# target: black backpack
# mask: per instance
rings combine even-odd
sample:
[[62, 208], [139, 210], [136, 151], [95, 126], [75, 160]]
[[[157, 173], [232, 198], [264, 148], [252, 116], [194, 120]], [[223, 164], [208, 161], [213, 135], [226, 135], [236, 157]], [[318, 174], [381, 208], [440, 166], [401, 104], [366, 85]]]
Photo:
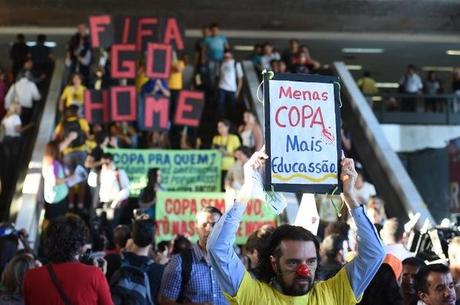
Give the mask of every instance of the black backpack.
[[121, 266], [113, 275], [110, 280], [110, 286], [112, 298], [114, 305], [153, 305], [153, 302], [151, 294], [149, 278], [148, 279], [147, 270], [154, 261], [150, 260], [139, 267], [131, 265], [123, 256], [123, 254], [120, 254], [122, 259]]
[[74, 147], [78, 147], [84, 145], [86, 142], [85, 134], [83, 132], [78, 118], [74, 120], [64, 120], [63, 123], [64, 138], [66, 138], [70, 133], [71, 132], [76, 132], [78, 135], [76, 139], [72, 141], [69, 145], [69, 147], [73, 148]]

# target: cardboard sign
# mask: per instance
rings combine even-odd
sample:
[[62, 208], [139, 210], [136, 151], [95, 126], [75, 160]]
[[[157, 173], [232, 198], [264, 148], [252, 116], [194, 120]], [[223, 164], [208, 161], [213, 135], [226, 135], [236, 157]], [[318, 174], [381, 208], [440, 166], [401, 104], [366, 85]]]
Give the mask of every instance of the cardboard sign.
[[131, 44], [136, 45], [137, 31], [137, 17], [131, 16], [116, 16], [112, 19], [114, 20], [115, 38], [115, 43], [120, 44]]
[[221, 172], [221, 153], [217, 150], [180, 150], [144, 149], [107, 149], [106, 151], [114, 154], [114, 162], [117, 168], [125, 169], [130, 181], [130, 196], [134, 197], [138, 196], [147, 183], [147, 173], [150, 168], [160, 168], [162, 180], [161, 184], [164, 191], [199, 192], [216, 192], [220, 190]]
[[145, 114], [142, 126], [144, 130], [154, 130], [161, 131], [168, 130], [169, 124], [169, 104], [170, 102], [168, 98], [161, 96], [157, 96], [157, 97], [149, 95], [144, 98], [144, 106]]
[[92, 124], [100, 124], [109, 122], [109, 98], [107, 90], [86, 90], [84, 98], [85, 112], [85, 117], [88, 122]]
[[148, 43], [155, 43], [171, 45], [176, 50], [184, 50], [185, 45], [184, 40], [185, 34], [185, 27], [177, 18], [170, 16], [166, 17], [162, 16], [144, 16], [140, 17], [134, 16], [122, 16], [99, 15], [89, 17], [89, 26], [92, 48], [107, 48], [114, 44], [125, 44], [135, 45], [137, 52], [143, 52], [146, 50]]
[[142, 51], [146, 49], [148, 43], [155, 42], [159, 41], [160, 36], [159, 31], [160, 25], [160, 21], [158, 17], [139, 17], [137, 24], [137, 29], [136, 46], [138, 51]]
[[161, 27], [160, 32], [162, 35], [160, 40], [164, 44], [170, 45], [176, 50], [184, 50], [185, 44], [184, 42], [185, 32], [183, 24], [179, 22], [176, 18], [172, 17], [167, 17], [165, 18], [161, 18]]
[[182, 90], [179, 95], [178, 102], [175, 115], [174, 120], [175, 125], [187, 126], [194, 127], [198, 127], [200, 122], [204, 107], [204, 93], [200, 91], [188, 91]]
[[114, 30], [112, 22], [112, 19], [110, 15], [104, 15], [100, 16], [93, 16], [89, 17], [89, 27], [91, 40], [91, 44], [93, 48], [107, 48], [111, 46], [114, 41]]
[[[156, 237], [156, 241], [171, 240], [177, 234], [182, 234], [190, 237], [193, 242], [198, 239], [195, 226], [196, 220], [196, 215], [203, 207], [212, 206], [218, 208], [222, 213], [226, 210], [225, 193], [175, 192], [157, 192], [156, 214], [156, 222], [157, 226]], [[274, 213], [261, 200], [251, 200], [248, 203], [237, 232], [236, 241], [237, 244], [244, 244], [251, 233], [252, 233], [264, 225], [277, 226], [276, 217]]]
[[[171, 122], [169, 120], [169, 98], [160, 96], [147, 96], [148, 99], [136, 94], [135, 86], [119, 87], [112, 87], [108, 90], [87, 90], [84, 97], [85, 109], [85, 117], [90, 124], [101, 123], [106, 123], [110, 121], [137, 121], [138, 125], [141, 130], [167, 130]], [[181, 126], [189, 126], [194, 127], [199, 126], [204, 104], [204, 96], [203, 92], [182, 90], [179, 96], [178, 106], [174, 115], [174, 123]]]
[[136, 121], [137, 115], [137, 101], [136, 88], [133, 86], [118, 86], [114, 87], [111, 87], [110, 93], [111, 95], [111, 120], [120, 122], [131, 121]]
[[170, 74], [172, 49], [170, 45], [152, 43], [147, 44], [147, 55], [146, 70], [146, 74], [149, 78], [156, 79], [168, 79]]
[[332, 192], [337, 186], [336, 192], [340, 192], [340, 164], [341, 152], [339, 98], [338, 78], [330, 76], [291, 74], [279, 74], [270, 79], [266, 73], [264, 79], [266, 149], [271, 161], [266, 163], [266, 176], [265, 187], [270, 190], [272, 185], [276, 191], [320, 193]]
[[111, 49], [111, 74], [112, 78], [116, 79], [120, 79], [124, 78], [133, 79], [136, 77], [136, 59], [137, 57], [136, 46], [132, 44], [128, 44], [122, 45], [118, 44], [114, 44]]

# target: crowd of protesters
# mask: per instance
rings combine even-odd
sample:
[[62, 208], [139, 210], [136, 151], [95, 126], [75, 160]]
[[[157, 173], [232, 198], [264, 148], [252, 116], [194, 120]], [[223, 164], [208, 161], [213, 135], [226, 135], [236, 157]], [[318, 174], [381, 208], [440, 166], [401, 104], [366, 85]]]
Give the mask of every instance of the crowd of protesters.
[[[428, 262], [440, 257], [433, 257], [431, 252], [424, 251], [416, 253], [409, 251], [408, 232], [397, 219], [382, 217], [382, 225], [367, 217], [374, 209], [384, 214], [383, 203], [372, 196], [363, 209], [358, 196], [357, 180], [358, 175], [350, 158], [342, 162], [345, 200], [352, 214], [340, 217], [336, 222], [322, 222], [316, 236], [302, 228], [286, 225], [275, 228], [266, 225], [252, 233], [245, 244], [235, 248], [231, 247], [239, 220], [250, 189], [254, 187], [248, 166], [260, 167], [263, 162], [255, 163], [260, 152], [246, 159], [241, 189], [236, 198], [236, 204], [226, 214], [212, 206], [205, 207], [196, 214], [195, 225], [198, 239], [195, 244], [186, 236], [178, 235], [172, 240], [155, 243], [155, 224], [146, 212], [135, 215], [130, 225], [118, 225], [105, 232], [95, 232], [76, 213], [52, 218], [44, 228], [38, 254], [27, 246], [27, 231], [17, 231], [11, 226], [1, 226], [0, 248], [1, 304], [43, 304], [43, 299], [48, 304], [127, 304], [136, 301], [146, 304], [178, 304], [191, 303], [202, 304], [257, 303], [256, 299], [267, 301], [273, 297], [279, 298], [276, 304], [287, 304], [291, 298], [310, 296], [318, 304], [334, 300], [351, 304], [360, 300], [359, 304], [415, 304], [422, 302], [429, 305], [456, 304], [455, 284], [458, 280], [458, 263], [460, 255], [460, 237], [451, 237], [446, 252], [450, 265]], [[143, 201], [153, 200], [147, 194], [142, 194]], [[306, 247], [298, 253], [297, 247]]]
[[[451, 238], [449, 248], [450, 268], [442, 264], [425, 264], [434, 258], [422, 252], [412, 253], [407, 231], [398, 220], [386, 216], [384, 205], [373, 185], [365, 181], [365, 171], [350, 159], [342, 161], [342, 180], [344, 184], [344, 200], [351, 214], [330, 213], [331, 205], [328, 199], [317, 198], [319, 215], [333, 215], [323, 219], [316, 235], [302, 228], [285, 225], [275, 228], [265, 226], [254, 232], [245, 245], [232, 247], [236, 232], [247, 198], [242, 196], [251, 186], [252, 172], [262, 165], [265, 155], [259, 151], [264, 143], [262, 131], [251, 109], [237, 110], [243, 87], [243, 68], [234, 58], [229, 41], [220, 32], [217, 23], [203, 29], [203, 38], [197, 41], [194, 50], [192, 79], [186, 82], [184, 73], [188, 57], [178, 52], [173, 55], [171, 76], [168, 81], [147, 78], [142, 60], [139, 61], [134, 82], [139, 94], [157, 94], [171, 99], [171, 109], [175, 109], [180, 90], [190, 87], [205, 90], [207, 106], [215, 110], [212, 122], [216, 129], [211, 141], [204, 141], [203, 131], [171, 125], [168, 131], [142, 131], [136, 123], [89, 124], [86, 120], [83, 99], [85, 90], [106, 88], [118, 82], [110, 77], [110, 59], [106, 50], [96, 52], [91, 46], [85, 25], [80, 26], [67, 45], [65, 82], [57, 111], [61, 117], [51, 141], [46, 146], [42, 172], [44, 183], [45, 217], [38, 253], [27, 247], [26, 233], [7, 226], [1, 227], [0, 242], [1, 304], [65, 304], [135, 304], [197, 304], [262, 303], [286, 304], [300, 301], [317, 305], [332, 301], [345, 304], [416, 304], [420, 302], [431, 305], [456, 303], [454, 281], [459, 280], [457, 264], [460, 254], [458, 238]], [[211, 147], [222, 153], [222, 190], [237, 190], [236, 204], [226, 213], [214, 207], [205, 207], [196, 214], [195, 228], [199, 239], [196, 243], [181, 234], [170, 241], [155, 243], [155, 212], [156, 192], [161, 190], [161, 172], [156, 167], [149, 171], [147, 184], [135, 202], [136, 214], [126, 210], [129, 198], [130, 182], [125, 171], [116, 167], [112, 154], [105, 152], [106, 148], [196, 149]], [[18, 137], [31, 126], [28, 111], [40, 97], [38, 90], [33, 90], [34, 83], [48, 77], [53, 58], [50, 51], [28, 49], [23, 36], [18, 35], [18, 41], [12, 48], [12, 75], [18, 78], [7, 92], [4, 84], [5, 103], [10, 106], [2, 122], [11, 137]], [[308, 48], [291, 39], [288, 49], [279, 54], [269, 42], [255, 46], [251, 60], [259, 70], [270, 69], [275, 72], [312, 73], [320, 69], [320, 63], [310, 56]], [[39, 35], [36, 46], [43, 46], [47, 38]], [[344, 148], [352, 149], [344, 131]]]

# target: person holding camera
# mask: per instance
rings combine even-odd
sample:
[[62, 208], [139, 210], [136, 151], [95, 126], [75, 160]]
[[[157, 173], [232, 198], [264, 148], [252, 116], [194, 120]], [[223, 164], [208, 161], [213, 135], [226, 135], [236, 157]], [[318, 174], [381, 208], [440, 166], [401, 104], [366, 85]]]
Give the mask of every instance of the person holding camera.
[[230, 127], [230, 122], [225, 119], [220, 119], [217, 126], [218, 135], [214, 136], [212, 142], [212, 148], [219, 150], [222, 155], [222, 164], [221, 168], [222, 172], [221, 184], [223, 185], [221, 187], [224, 191], [224, 183], [227, 172], [232, 166], [235, 162], [234, 154], [237, 148], [241, 147], [241, 142], [237, 135], [229, 133]]
[[79, 256], [83, 247], [88, 239], [89, 233], [88, 229], [82, 220], [78, 217], [73, 215], [53, 219], [44, 232], [44, 243], [45, 255], [49, 262], [48, 264], [39, 268], [32, 269], [25, 274], [23, 288], [25, 304], [30, 305], [40, 304], [57, 305], [66, 304], [79, 305], [88, 304], [113, 305], [108, 283], [104, 275], [98, 267], [84, 264], [78, 261]]

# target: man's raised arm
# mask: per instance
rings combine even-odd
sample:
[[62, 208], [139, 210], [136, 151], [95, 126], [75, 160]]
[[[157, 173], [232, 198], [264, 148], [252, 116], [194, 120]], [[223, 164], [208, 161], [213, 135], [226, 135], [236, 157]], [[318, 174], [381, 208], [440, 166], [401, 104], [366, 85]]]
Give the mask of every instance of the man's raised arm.
[[367, 287], [379, 268], [385, 256], [385, 251], [381, 241], [376, 231], [374, 226], [364, 212], [364, 208], [358, 204], [355, 192], [355, 185], [357, 174], [352, 159], [342, 159], [342, 167], [341, 178], [343, 185], [343, 191], [342, 198], [345, 202], [353, 218], [357, 228], [358, 254], [349, 264], [345, 265], [346, 271], [356, 298], [359, 298]]
[[231, 296], [235, 296], [242, 281], [245, 271], [244, 266], [235, 252], [233, 246], [235, 241], [237, 230], [246, 207], [247, 202], [249, 201], [253, 186], [252, 184], [254, 171], [262, 167], [264, 160], [269, 157], [263, 152], [264, 148], [261, 151], [254, 153], [244, 166], [244, 183], [233, 205], [220, 219], [214, 227], [208, 239], [207, 248], [210, 261], [223, 291]]

